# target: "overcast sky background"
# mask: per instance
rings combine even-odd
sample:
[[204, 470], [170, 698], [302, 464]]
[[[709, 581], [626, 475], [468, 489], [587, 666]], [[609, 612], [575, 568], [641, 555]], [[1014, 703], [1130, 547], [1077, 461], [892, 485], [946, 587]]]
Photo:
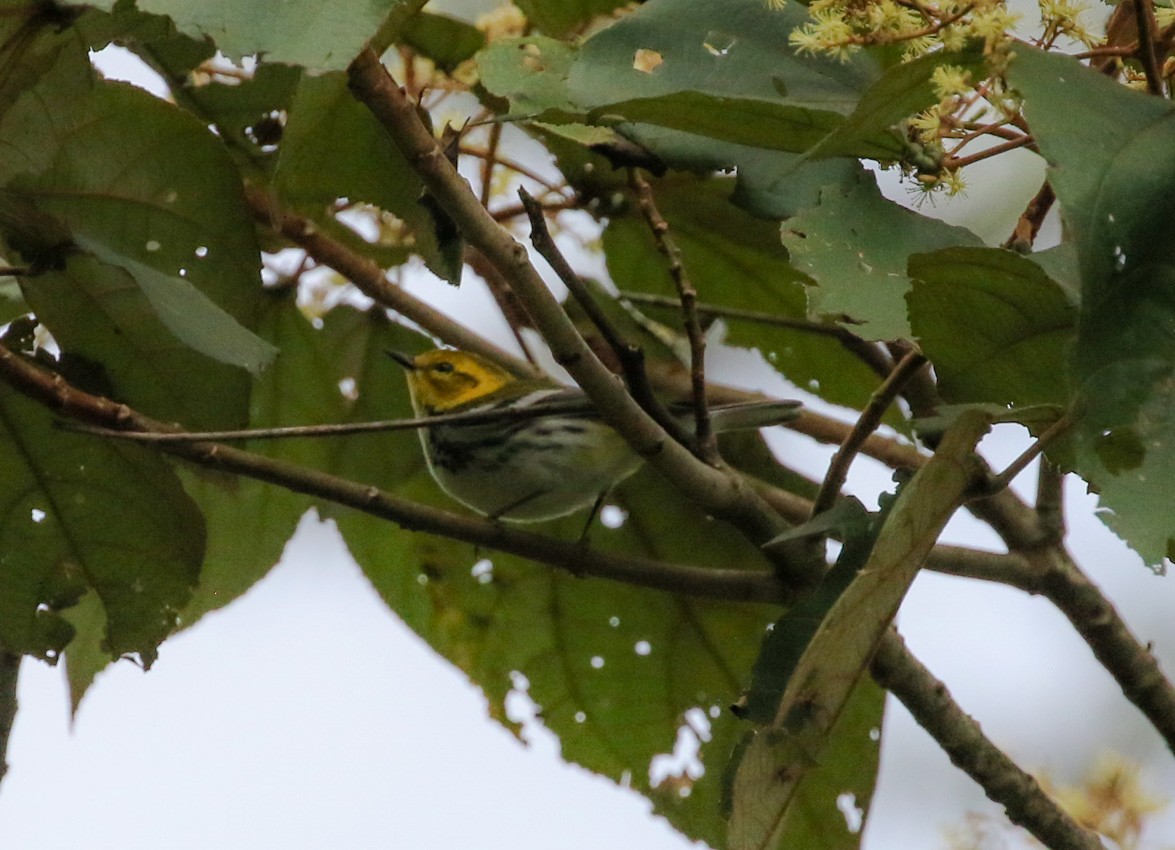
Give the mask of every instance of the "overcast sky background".
[[[120, 662], [98, 678], [71, 727], [63, 671], [26, 660], [19, 685], [20, 709], [7, 757], [11, 767], [0, 792], [0, 848], [17, 850], [245, 848], [260, 850], [498, 848], [537, 850], [615, 847], [672, 850], [693, 846], [655, 818], [642, 798], [559, 760], [553, 736], [531, 726], [528, 748], [487, 718], [482, 695], [387, 611], [348, 555], [332, 527], [308, 515], [274, 571], [240, 600], [165, 643], [150, 674]], [[947, 683], [959, 703], [1025, 768], [1073, 783], [1106, 751], [1115, 751], [1139, 763], [1150, 792], [1175, 798], [1175, 769], [1170, 754], [1052, 605], [1009, 589], [924, 573], [902, 608], [900, 626], [914, 653]], [[880, 785], [864, 843], [867, 850], [933, 850], [944, 847], [943, 830], [973, 811], [1001, 817], [972, 782], [955, 768], [900, 707], [891, 701], [887, 711]], [[1175, 669], [1174, 584], [1152, 574], [1093, 517], [1094, 501], [1070, 481], [1071, 550], [1171, 672]], [[934, 209], [996, 241], [1011, 228], [1006, 213], [993, 209], [977, 180], [968, 199]], [[459, 292], [421, 280], [411, 288], [464, 315], [492, 315], [488, 299], [472, 281]], [[715, 366], [750, 385], [786, 396], [795, 392], [770, 372], [753, 368], [747, 355], [725, 353]], [[771, 437], [787, 458], [811, 473], [821, 473], [830, 451], [789, 433]], [[1010, 460], [1026, 444], [1015, 428], [1003, 428], [984, 445], [994, 466]], [[963, 517], [947, 530], [952, 541], [997, 548], [991, 531]], [[851, 487], [868, 502], [889, 484], [885, 472], [862, 462]], [[1144, 850], [1175, 847], [1175, 814], [1168, 808], [1145, 836]], [[1040, 181], [1038, 173], [1022, 181], [1030, 195]], [[503, 326], [486, 329], [504, 343]]]

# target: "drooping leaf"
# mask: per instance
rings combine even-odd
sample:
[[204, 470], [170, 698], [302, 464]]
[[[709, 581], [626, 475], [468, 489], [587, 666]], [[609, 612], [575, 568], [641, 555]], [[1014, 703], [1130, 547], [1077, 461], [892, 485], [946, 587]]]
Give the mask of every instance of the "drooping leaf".
[[810, 276], [815, 284], [808, 287], [808, 313], [849, 322], [853, 332], [867, 339], [882, 340], [908, 337], [911, 333], [905, 299], [911, 285], [906, 269], [910, 255], [951, 247], [981, 247], [981, 240], [968, 230], [925, 217], [885, 199], [878, 191], [874, 177], [867, 173], [850, 189], [823, 192], [820, 204], [784, 222], [782, 237], [795, 267]]
[[196, 582], [204, 546], [204, 519], [183, 491], [170, 467], [152, 451], [67, 432], [54, 426], [50, 411], [0, 384], [0, 502], [0, 553], [0, 639], [7, 651], [56, 658], [73, 633], [59, 612], [75, 604], [90, 589], [98, 595], [105, 618], [101, 649], [111, 658], [135, 652], [148, 667]]
[[951, 515], [962, 503], [973, 480], [973, 450], [989, 426], [985, 415], [974, 410], [964, 415], [944, 437], [935, 455], [900, 492], [861, 571], [834, 603], [792, 671], [771, 725], [757, 733], [743, 753], [733, 780], [729, 843], [732, 850], [776, 848], [790, 821], [804, 776], [824, 762], [827, 748], [870, 660], [922, 563]]
[[922, 348], [934, 364], [940, 392], [947, 403], [989, 402], [1018, 407], [1047, 404], [1065, 407], [1071, 391], [1066, 380], [1068, 351], [1075, 333], [1076, 310], [1059, 287], [1033, 261], [1011, 251], [987, 248], [951, 248], [910, 257], [908, 272], [914, 283], [907, 297], [912, 329]]
[[1175, 216], [1175, 161], [1169, 156], [1175, 141], [1175, 107], [1165, 100], [1127, 91], [1111, 80], [1069, 58], [1021, 48], [1011, 67], [1010, 79], [1023, 95], [1027, 119], [1046, 159], [1069, 233], [1076, 247], [1081, 279], [1081, 307], [1071, 366], [1083, 403], [1083, 415], [1073, 438], [1074, 460], [1078, 470], [1099, 494], [1100, 516], [1152, 566], [1172, 554], [1175, 531], [1167, 505], [1169, 483], [1175, 472], [1175, 339], [1170, 330], [1175, 320], [1175, 245], [1169, 236], [1169, 223]]

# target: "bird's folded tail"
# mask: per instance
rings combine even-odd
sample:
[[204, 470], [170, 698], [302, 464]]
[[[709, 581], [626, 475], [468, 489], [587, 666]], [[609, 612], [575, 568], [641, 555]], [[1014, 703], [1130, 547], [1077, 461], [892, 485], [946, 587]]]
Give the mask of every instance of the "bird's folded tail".
[[753, 401], [714, 405], [709, 410], [712, 429], [717, 432], [763, 428], [783, 423], [794, 419], [799, 416], [802, 403], [796, 400], [772, 400], [768, 401]]

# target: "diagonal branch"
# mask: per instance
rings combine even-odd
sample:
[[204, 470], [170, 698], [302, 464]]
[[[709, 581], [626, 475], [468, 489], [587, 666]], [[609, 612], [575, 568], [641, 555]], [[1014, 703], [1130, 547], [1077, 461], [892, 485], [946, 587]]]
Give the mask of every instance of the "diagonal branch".
[[964, 771], [981, 786], [989, 798], [1003, 806], [1009, 819], [1026, 830], [1051, 850], [1103, 850], [1103, 844], [1096, 834], [1082, 827], [1047, 795], [1033, 777], [1023, 771], [983, 733], [977, 722], [961, 709], [940, 681], [912, 655], [896, 630], [891, 629], [881, 643], [870, 670], [878, 684], [892, 692], [947, 754], [955, 765]]
[[[206, 442], [184, 443], [161, 444], [160, 450], [202, 467], [215, 469], [271, 483], [299, 493], [330, 501], [396, 523], [406, 530], [435, 534], [524, 557], [569, 571], [575, 575], [603, 578], [675, 593], [746, 602], [785, 602], [789, 595], [770, 572], [749, 570], [739, 571], [665, 563], [650, 559], [601, 553], [574, 542], [561, 541], [507, 527], [494, 521], [451, 513], [402, 499], [371, 486], [219, 444]], [[14, 388], [62, 414], [99, 427], [119, 431], [167, 431], [170, 427], [113, 401], [83, 391], [0, 345], [0, 377]]]
[[[433, 196], [457, 224], [465, 238], [503, 273], [535, 322], [554, 355], [598, 407], [606, 421], [620, 433], [636, 453], [658, 469], [680, 490], [715, 517], [731, 522], [753, 542], [763, 544], [786, 531], [786, 525], [740, 476], [727, 469], [717, 469], [698, 460], [688, 449], [675, 441], [642, 409], [591, 350], [529, 260], [526, 249], [491, 217], [456, 170], [446, 161], [408, 96], [391, 78], [373, 51], [364, 49], [347, 70], [353, 94], [369, 108]], [[811, 585], [825, 570], [824, 562], [780, 552], [771, 557], [783, 580], [793, 586]]]

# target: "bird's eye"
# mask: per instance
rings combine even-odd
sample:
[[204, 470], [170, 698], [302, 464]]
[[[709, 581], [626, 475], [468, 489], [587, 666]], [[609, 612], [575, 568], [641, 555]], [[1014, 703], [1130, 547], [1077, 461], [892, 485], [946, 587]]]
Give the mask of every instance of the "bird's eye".
[[441, 361], [434, 366], [435, 371], [439, 373], [452, 373], [454, 369], [453, 363], [446, 361]]

